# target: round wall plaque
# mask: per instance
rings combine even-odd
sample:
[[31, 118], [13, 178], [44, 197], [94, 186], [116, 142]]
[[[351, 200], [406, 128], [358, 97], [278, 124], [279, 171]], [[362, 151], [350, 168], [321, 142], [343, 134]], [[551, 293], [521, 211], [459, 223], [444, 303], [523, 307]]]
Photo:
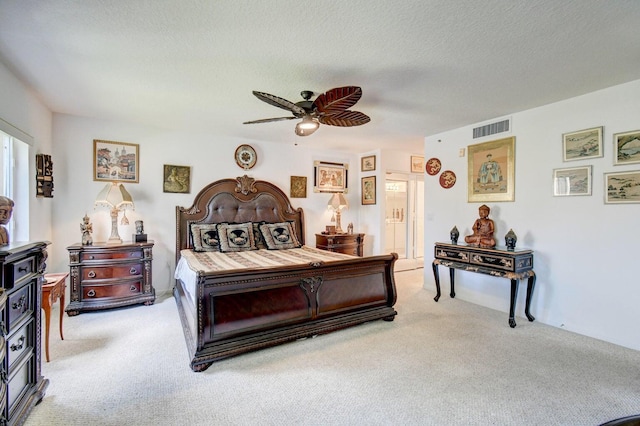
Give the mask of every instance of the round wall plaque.
[[257, 155], [253, 147], [249, 145], [244, 144], [237, 147], [235, 154], [235, 160], [238, 166], [246, 170], [250, 169], [256, 165], [257, 159]]
[[437, 158], [430, 158], [426, 163], [426, 171], [429, 175], [433, 176], [439, 173], [441, 169], [441, 163], [439, 159]]
[[456, 176], [454, 172], [449, 170], [442, 172], [439, 179], [440, 184], [443, 188], [448, 189], [454, 186], [456, 182]]

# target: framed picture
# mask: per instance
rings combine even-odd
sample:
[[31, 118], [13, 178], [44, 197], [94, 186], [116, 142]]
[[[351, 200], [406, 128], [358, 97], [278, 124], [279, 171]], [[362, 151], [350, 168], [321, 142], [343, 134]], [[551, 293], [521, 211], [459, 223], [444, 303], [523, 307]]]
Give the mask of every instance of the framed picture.
[[94, 140], [93, 155], [94, 181], [124, 182], [139, 183], [139, 144], [100, 140]]
[[376, 167], [376, 158], [375, 154], [370, 156], [366, 156], [361, 158], [361, 170], [362, 172], [369, 171], [375, 171]]
[[348, 164], [318, 161], [314, 161], [314, 192], [339, 192], [348, 193]]
[[376, 176], [370, 176], [361, 178], [361, 205], [376, 205]]
[[411, 158], [411, 172], [414, 173], [423, 173], [424, 167], [424, 157], [422, 156], [416, 156], [412, 155]]
[[569, 161], [587, 159], [592, 158], [603, 157], [603, 149], [602, 140], [603, 126], [563, 134], [563, 161]]
[[592, 166], [584, 166], [582, 167], [555, 169], [553, 172], [553, 196], [567, 196], [592, 195]]
[[614, 165], [640, 163], [640, 130], [630, 131], [631, 132], [618, 133], [613, 135], [614, 145], [614, 151], [615, 155], [614, 160]]
[[493, 141], [468, 146], [468, 202], [487, 202], [514, 201], [515, 187], [515, 166], [514, 161], [515, 137], [510, 137]]
[[290, 198], [307, 198], [307, 177], [299, 176], [290, 176]]
[[190, 166], [164, 165], [163, 176], [163, 192], [168, 193], [190, 193]]
[[640, 203], [640, 170], [638, 171], [634, 171], [614, 173], [604, 173], [605, 191], [605, 203], [612, 204]]

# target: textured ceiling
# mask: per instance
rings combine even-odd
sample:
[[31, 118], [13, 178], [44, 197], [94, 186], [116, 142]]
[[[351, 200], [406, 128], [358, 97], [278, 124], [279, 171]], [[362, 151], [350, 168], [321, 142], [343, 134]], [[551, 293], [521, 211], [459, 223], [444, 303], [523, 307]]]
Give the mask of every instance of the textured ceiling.
[[[359, 152], [380, 148], [422, 152], [425, 136], [553, 102], [640, 78], [640, 0], [435, 0], [403, 1], [354, 0], [343, 1], [141, 0], [0, 0], [0, 60], [37, 93], [53, 112], [139, 123], [169, 129], [209, 133], [219, 142], [231, 137], [252, 141], [264, 140]], [[251, 90], [263, 91], [297, 102], [303, 89], [319, 92], [345, 85], [362, 86], [363, 96], [354, 109], [371, 116], [371, 122], [360, 127], [342, 128], [323, 126], [313, 135], [303, 138], [294, 135], [295, 120], [243, 126], [243, 121], [284, 116], [287, 112], [257, 100]]]

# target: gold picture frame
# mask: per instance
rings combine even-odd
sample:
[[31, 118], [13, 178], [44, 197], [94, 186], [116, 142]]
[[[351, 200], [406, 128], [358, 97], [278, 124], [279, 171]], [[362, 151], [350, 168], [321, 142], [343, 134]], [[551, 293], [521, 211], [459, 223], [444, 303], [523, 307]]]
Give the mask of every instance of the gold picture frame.
[[369, 156], [365, 156], [361, 158], [361, 170], [362, 172], [371, 171], [375, 171], [376, 169], [376, 157], [375, 155], [371, 155]]
[[361, 178], [361, 205], [376, 205], [376, 176], [370, 176]]
[[163, 166], [163, 192], [168, 193], [190, 193], [190, 166], [166, 165]]
[[515, 137], [510, 137], [493, 141], [468, 146], [468, 202], [491, 202], [514, 201], [515, 191]]
[[98, 181], [139, 183], [139, 144], [101, 140], [93, 140], [93, 167], [94, 173], [93, 180]]
[[307, 176], [290, 176], [290, 198], [307, 198]]
[[424, 164], [424, 156], [411, 155], [410, 166], [412, 174], [413, 173], [422, 173], [424, 170], [425, 165]]

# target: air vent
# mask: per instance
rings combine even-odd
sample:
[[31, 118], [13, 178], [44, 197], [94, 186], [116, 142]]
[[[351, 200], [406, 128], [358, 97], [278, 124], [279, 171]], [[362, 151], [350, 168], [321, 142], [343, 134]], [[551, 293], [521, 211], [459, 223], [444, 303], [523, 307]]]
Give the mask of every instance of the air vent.
[[510, 119], [506, 119], [504, 120], [487, 124], [473, 129], [473, 139], [479, 138], [499, 133], [508, 132], [510, 131]]

